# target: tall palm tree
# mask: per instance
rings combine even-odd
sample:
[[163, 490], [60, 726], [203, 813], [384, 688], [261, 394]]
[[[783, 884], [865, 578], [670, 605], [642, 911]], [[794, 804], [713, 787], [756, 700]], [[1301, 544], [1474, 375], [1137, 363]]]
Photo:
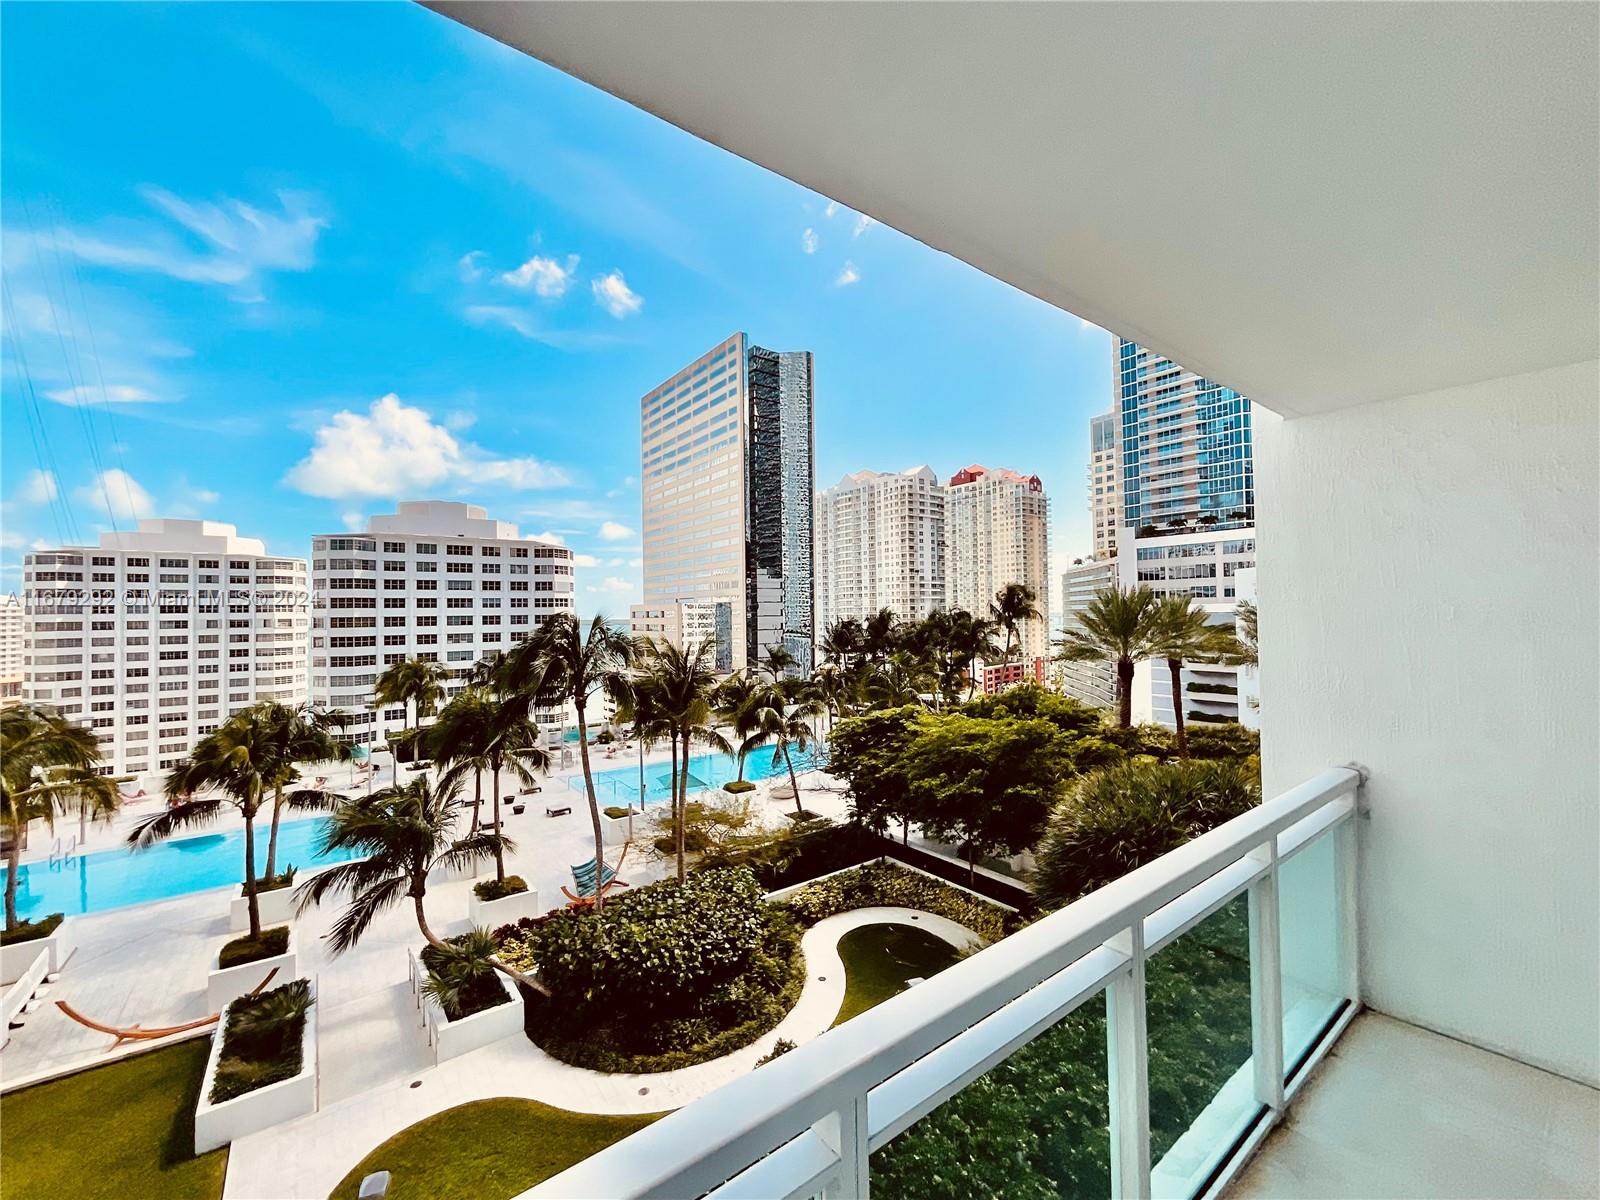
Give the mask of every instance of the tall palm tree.
[[742, 754], [769, 744], [773, 747], [773, 767], [782, 761], [787, 768], [798, 815], [804, 813], [790, 747], [804, 752], [809, 746], [812, 732], [810, 718], [820, 714], [823, 706], [810, 689], [788, 689], [774, 685], [763, 688], [753, 699], [750, 709], [755, 731], [740, 743]]
[[1160, 602], [1151, 588], [1141, 586], [1134, 589], [1104, 588], [1097, 592], [1077, 618], [1076, 627], [1064, 630], [1057, 642], [1058, 658], [1069, 661], [1106, 661], [1114, 664], [1117, 677], [1120, 727], [1131, 728], [1131, 692], [1136, 662], [1153, 656], [1156, 635], [1156, 615]]
[[[380, 709], [395, 704], [412, 709], [412, 720], [407, 724], [410, 730], [419, 730], [424, 717], [432, 715], [445, 695], [444, 685], [449, 673], [441, 664], [419, 658], [400, 660], [390, 665], [378, 677], [374, 686], [374, 702]], [[398, 782], [398, 749], [393, 752], [393, 779]]]
[[767, 647], [760, 663], [760, 669], [766, 672], [773, 681], [777, 681], [790, 675], [792, 668], [796, 667], [798, 660], [788, 648], [780, 644], [775, 644]]
[[714, 661], [715, 639], [708, 639], [688, 650], [660, 640], [647, 642], [645, 670], [638, 686], [643, 689], [668, 732], [672, 755], [671, 819], [674, 836], [677, 877], [680, 883], [686, 876], [685, 834], [689, 769], [693, 746], [697, 743], [722, 752], [732, 752], [732, 747], [715, 729], [716, 714], [711, 700], [715, 682]]
[[869, 617], [863, 625], [861, 648], [864, 657], [870, 662], [883, 662], [898, 647], [900, 630], [898, 619], [891, 609], [884, 607]]
[[994, 638], [997, 627], [994, 622], [962, 610], [956, 610], [951, 614], [952, 620], [950, 634], [954, 658], [967, 674], [969, 687], [968, 700], [975, 694], [977, 678], [976, 667], [978, 659], [986, 660], [1002, 653]]
[[4, 929], [11, 930], [19, 924], [16, 901], [22, 840], [29, 823], [38, 818], [52, 829], [56, 816], [75, 806], [99, 819], [111, 815], [120, 799], [115, 780], [95, 773], [102, 754], [92, 731], [72, 723], [55, 709], [29, 702], [0, 709], [0, 823], [9, 835], [4, 906]]
[[[462, 805], [455, 791], [432, 787], [425, 775], [406, 784], [386, 787], [366, 797], [341, 800], [334, 811], [319, 848], [323, 855], [343, 853], [359, 856], [319, 872], [296, 889], [296, 902], [301, 913], [331, 893], [349, 892], [348, 906], [326, 935], [335, 956], [354, 948], [379, 914], [409, 898], [421, 935], [429, 945], [448, 955], [452, 950], [430, 927], [424, 905], [428, 873], [437, 866], [465, 868], [516, 847], [501, 834], [478, 831], [458, 840], [453, 836]], [[521, 973], [494, 956], [489, 964], [512, 979], [548, 996], [548, 989], [534, 977]]]
[[[279, 767], [272, 777], [273, 795], [270, 832], [263, 878], [270, 880], [276, 878], [276, 856], [281, 816], [286, 806], [284, 786], [300, 778], [294, 764], [302, 762], [348, 761], [352, 753], [352, 743], [336, 735], [348, 724], [349, 718], [343, 713], [306, 703], [296, 706], [287, 706], [274, 701], [263, 701], [251, 707], [269, 728]], [[306, 791], [295, 807], [308, 807]]]
[[[128, 844], [140, 851], [185, 829], [214, 823], [229, 805], [240, 812], [244, 826], [244, 890], [247, 901], [250, 937], [259, 937], [261, 928], [256, 886], [262, 878], [256, 869], [254, 829], [256, 818], [269, 791], [275, 792], [286, 776], [274, 723], [257, 707], [233, 715], [214, 732], [197, 742], [188, 759], [169, 773], [164, 786], [170, 807], [138, 823], [129, 833]], [[294, 808], [329, 808], [342, 799], [330, 792], [306, 788], [286, 795], [285, 803]], [[195, 798], [203, 789], [215, 788], [221, 795]]]
[[990, 606], [990, 615], [996, 626], [1005, 631], [1004, 661], [1010, 660], [1013, 643], [1020, 642], [1021, 626], [1028, 621], [1039, 619], [1041, 614], [1037, 604], [1037, 595], [1023, 583], [1007, 583], [998, 593]]
[[[539, 729], [529, 716], [528, 697], [519, 694], [501, 695], [484, 686], [466, 688], [446, 705], [429, 731], [427, 743], [441, 764], [452, 764], [440, 781], [440, 790], [459, 789], [468, 771], [475, 777], [474, 832], [481, 799], [481, 773], [488, 771], [491, 781], [493, 828], [499, 831], [501, 818], [500, 772], [508, 770], [519, 781], [531, 787], [536, 781], [535, 772], [548, 766], [548, 756], [539, 745]], [[505, 881], [504, 856], [498, 841], [494, 848], [497, 882]]]
[[853, 690], [849, 673], [841, 666], [832, 662], [825, 662], [812, 673], [811, 683], [825, 708], [828, 730], [830, 734], [835, 717], [841, 713], [848, 713]]
[[1171, 689], [1175, 720], [1176, 748], [1180, 757], [1188, 757], [1181, 675], [1185, 659], [1216, 655], [1221, 648], [1219, 635], [1226, 632], [1208, 624], [1207, 614], [1195, 605], [1188, 595], [1168, 595], [1158, 601], [1153, 618], [1152, 656], [1165, 659], [1170, 673]]
[[898, 707], [911, 704], [924, 705], [924, 694], [933, 690], [937, 682], [933, 673], [924, 662], [905, 651], [896, 651], [885, 662], [873, 668], [866, 681], [866, 695], [882, 707]]
[[851, 617], [838, 620], [827, 627], [819, 644], [819, 649], [825, 661], [846, 668], [852, 666], [856, 657], [862, 653], [865, 637], [865, 631], [859, 619]]
[[[601, 614], [593, 617], [586, 634], [576, 614], [562, 612], [548, 617], [529, 638], [504, 657], [497, 670], [499, 685], [505, 695], [518, 694], [531, 704], [552, 705], [571, 704], [575, 709], [579, 735], [578, 745], [592, 823], [596, 863], [604, 863], [603, 826], [591, 768], [587, 731], [587, 710], [591, 700], [601, 693], [621, 703], [626, 698], [630, 685], [628, 670], [636, 652], [632, 638], [613, 629]], [[597, 895], [595, 908], [603, 907], [604, 893]]]
[[[737, 749], [737, 779], [743, 781], [746, 767], [746, 754], [742, 746], [743, 740], [753, 733], [756, 727], [753, 712], [753, 702], [768, 685], [745, 672], [737, 672], [724, 680], [713, 689], [711, 697], [715, 717], [720, 724], [731, 729], [734, 736], [732, 740]], [[774, 675], [772, 682], [776, 682], [779, 677]]]

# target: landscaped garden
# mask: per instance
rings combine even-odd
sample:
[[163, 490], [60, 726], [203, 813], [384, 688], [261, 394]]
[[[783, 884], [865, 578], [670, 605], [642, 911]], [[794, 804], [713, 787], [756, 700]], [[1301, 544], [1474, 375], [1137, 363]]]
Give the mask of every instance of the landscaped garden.
[[392, 1176], [387, 1200], [507, 1200], [660, 1118], [662, 1114], [602, 1116], [569, 1112], [526, 1099], [496, 1098], [467, 1104], [438, 1113], [388, 1139], [359, 1162], [335, 1188], [329, 1200], [355, 1200], [361, 1180], [370, 1173], [386, 1169]]
[[849, 931], [838, 941], [837, 948], [845, 969], [846, 993], [834, 1025], [840, 1024], [905, 990], [911, 980], [930, 978], [959, 959], [960, 951], [937, 935], [913, 926], [886, 923], [866, 926]]
[[208, 1039], [197, 1039], [7, 1094], [0, 1101], [0, 1196], [7, 1200], [36, 1200], [41, 1197], [71, 1197], [75, 1200], [128, 1200], [156, 1196], [164, 1200], [217, 1200], [221, 1195], [228, 1154], [225, 1149], [194, 1156], [194, 1116], [210, 1043]]

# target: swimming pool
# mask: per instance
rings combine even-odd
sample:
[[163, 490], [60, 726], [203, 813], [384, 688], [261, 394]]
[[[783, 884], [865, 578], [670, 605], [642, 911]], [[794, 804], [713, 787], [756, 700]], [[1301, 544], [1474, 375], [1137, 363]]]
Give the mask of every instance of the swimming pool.
[[[635, 751], [633, 765], [594, 771], [596, 795], [600, 803], [624, 805], [640, 803], [640, 772]], [[713, 789], [738, 777], [738, 766], [734, 755], [708, 753], [691, 757], [689, 765], [689, 789], [691, 793]], [[671, 793], [671, 761], [648, 762], [644, 768], [645, 804], [665, 801]], [[787, 768], [781, 756], [774, 764], [772, 748], [760, 748], [747, 755], [744, 778], [753, 782], [787, 774]], [[818, 764], [817, 746], [804, 751], [792, 750], [791, 756], [796, 774], [814, 769]], [[581, 793], [585, 789], [580, 774], [568, 779], [568, 788]], [[620, 752], [617, 762], [630, 757], [629, 752]], [[591, 749], [592, 764], [596, 756]]]
[[[79, 915], [168, 899], [194, 892], [237, 884], [243, 879], [243, 829], [168, 841], [142, 851], [110, 850], [75, 856], [68, 862], [51, 865], [41, 861], [20, 866], [18, 876], [18, 913], [23, 920], [58, 912]], [[280, 870], [291, 864], [304, 869], [355, 857], [349, 851], [321, 857], [313, 852], [326, 817], [285, 822], [280, 826], [277, 861]], [[264, 866], [269, 830], [259, 825], [256, 830], [256, 861], [259, 870]], [[6, 872], [0, 868], [0, 885]]]

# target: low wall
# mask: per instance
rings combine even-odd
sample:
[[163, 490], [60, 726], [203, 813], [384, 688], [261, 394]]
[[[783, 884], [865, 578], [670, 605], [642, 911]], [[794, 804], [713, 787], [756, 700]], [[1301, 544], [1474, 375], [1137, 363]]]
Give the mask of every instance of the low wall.
[[9, 984], [21, 978], [24, 972], [31, 968], [38, 953], [42, 950], [48, 954], [47, 974], [57, 972], [71, 955], [76, 944], [72, 918], [67, 918], [47, 937], [0, 946], [0, 985]]
[[225, 1036], [228, 1014], [224, 1010], [212, 1041], [195, 1115], [195, 1153], [199, 1155], [228, 1144], [237, 1139], [312, 1112], [317, 1108], [318, 1045], [317, 1040], [317, 1004], [307, 1012], [302, 1034], [302, 1069], [295, 1077], [271, 1084], [226, 1101], [213, 1104], [209, 1099]]
[[0, 1044], [9, 1038], [9, 1025], [19, 1014], [50, 971], [51, 952], [43, 944], [44, 938], [36, 942], [21, 943], [34, 949], [34, 959], [6, 988], [4, 994], [0, 996]]

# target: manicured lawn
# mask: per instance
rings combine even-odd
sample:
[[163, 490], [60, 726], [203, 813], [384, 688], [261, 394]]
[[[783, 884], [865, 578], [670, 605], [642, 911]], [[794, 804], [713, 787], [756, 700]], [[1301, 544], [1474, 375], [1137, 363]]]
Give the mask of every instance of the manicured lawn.
[[221, 1195], [228, 1154], [226, 1147], [197, 1158], [193, 1157], [193, 1117], [210, 1042], [202, 1038], [6, 1095], [0, 1101], [0, 1197], [6, 1200], [33, 1200], [40, 1197], [72, 1197], [76, 1200], [133, 1200], [137, 1197], [159, 1197], [163, 1200], [215, 1200]]
[[329, 1200], [355, 1200], [361, 1179], [373, 1171], [388, 1170], [392, 1175], [388, 1200], [507, 1200], [658, 1119], [662, 1114], [635, 1116], [599, 1116], [569, 1112], [526, 1099], [496, 1098], [467, 1104], [438, 1113], [398, 1133], [367, 1155], [340, 1183]]
[[903, 990], [910, 979], [930, 977], [957, 961], [958, 951], [946, 941], [927, 931], [914, 926], [895, 924], [875, 924], [851, 930], [839, 940], [838, 949], [845, 968], [847, 985], [845, 998], [834, 1024], [839, 1024], [871, 1008]]

